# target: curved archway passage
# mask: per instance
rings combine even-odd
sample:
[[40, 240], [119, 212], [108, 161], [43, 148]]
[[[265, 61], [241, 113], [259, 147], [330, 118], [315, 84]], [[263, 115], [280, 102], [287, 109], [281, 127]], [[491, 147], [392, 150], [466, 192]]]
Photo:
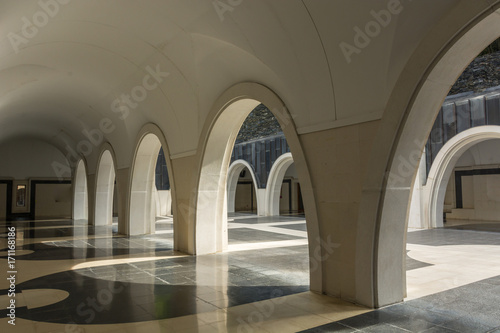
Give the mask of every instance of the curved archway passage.
[[293, 163], [293, 158], [291, 153], [287, 153], [282, 155], [276, 160], [271, 169], [268, 180], [266, 190], [266, 216], [280, 216], [280, 200], [281, 192], [283, 181], [285, 174], [288, 169]]
[[423, 193], [426, 224], [432, 228], [439, 227], [443, 227], [443, 212], [444, 200], [449, 179], [457, 162], [464, 153], [473, 146], [481, 142], [491, 139], [500, 139], [500, 126], [482, 126], [467, 130], [454, 137], [442, 147], [430, 169], [427, 184], [423, 189]]
[[137, 149], [133, 168], [133, 172], [131, 182], [130, 205], [129, 226], [129, 235], [135, 235], [155, 233], [156, 213], [156, 202], [155, 197], [156, 193], [155, 174], [155, 169], [158, 157], [161, 147], [161, 142], [155, 134], [147, 134], [142, 139]]
[[[266, 87], [253, 83], [241, 83], [230, 88], [219, 98], [211, 112], [202, 133], [200, 141], [203, 147], [196, 202], [194, 234], [194, 254], [208, 254], [226, 250], [228, 245], [227, 222], [227, 173], [235, 140], [243, 123], [252, 110], [260, 104], [264, 104], [277, 120], [285, 136], [291, 151], [294, 155], [298, 175], [302, 184], [301, 189], [304, 194], [304, 205], [307, 212], [306, 220], [309, 254], [313, 257], [315, 251], [322, 246], [319, 230], [315, 196], [305, 156], [292, 118], [286, 107], [279, 97]], [[316, 261], [310, 260], [310, 290], [323, 291], [323, 279], [322, 266]]]
[[[387, 161], [382, 170], [378, 166], [370, 173], [365, 181], [366, 186], [363, 191], [362, 204], [360, 208], [361, 221], [369, 217], [366, 212], [373, 212], [376, 200], [378, 205], [374, 229], [374, 240], [367, 240], [367, 244], [373, 243], [373, 252], [365, 251], [366, 257], [358, 259], [357, 269], [368, 274], [361, 274], [359, 280], [374, 278], [365, 285], [372, 285], [372, 292], [365, 292], [360, 302], [378, 307], [402, 301], [406, 294], [406, 272], [405, 267], [406, 241], [411, 194], [423, 149], [440, 108], [445, 97], [462, 72], [480, 52], [499, 37], [500, 25], [500, 9], [496, 11], [488, 11], [475, 21], [462, 28], [456, 39], [443, 47], [441, 53], [430, 64], [423, 77], [419, 77], [419, 82], [411, 97], [411, 101], [406, 107], [404, 116], [398, 113], [401, 109], [399, 91], [392, 93], [397, 97], [390, 101], [379, 128], [379, 137], [371, 154], [371, 161]], [[392, 119], [404, 119], [396, 127]], [[374, 195], [373, 188], [381, 188], [380, 194]], [[409, 71], [401, 80], [411, 77]], [[373, 262], [371, 268], [364, 263]], [[388, 151], [382, 147], [393, 147]], [[370, 275], [366, 269], [371, 269]], [[357, 234], [368, 235], [364, 232]], [[381, 179], [378, 175], [385, 175]]]
[[172, 189], [170, 185], [169, 167], [167, 161], [166, 152], [161, 148], [157, 160], [155, 174], [155, 180], [156, 186], [154, 189], [154, 199], [156, 203], [156, 215], [163, 217], [173, 218], [172, 209]]
[[226, 251], [228, 242], [227, 231], [227, 198], [226, 193], [227, 175], [232, 149], [238, 132], [249, 113], [260, 103], [252, 99], [242, 99], [231, 104], [220, 114], [212, 128], [205, 147], [199, 183], [196, 214], [196, 254], [205, 254]]
[[75, 172], [74, 183], [74, 191], [73, 214], [73, 220], [77, 221], [80, 220], [88, 220], [88, 197], [87, 178], [87, 174], [85, 164], [82, 159], [78, 164]]
[[[255, 195], [257, 210], [257, 215], [262, 215], [262, 191], [260, 191], [255, 174], [251, 165], [247, 162], [243, 160], [235, 160], [231, 165], [228, 171], [227, 182], [227, 199], [228, 207], [227, 209], [228, 213], [233, 213], [237, 210], [236, 207], [236, 201], [237, 197], [238, 185], [240, 178], [241, 172], [245, 171], [249, 173], [252, 181], [251, 188], [253, 188], [251, 195]], [[252, 203], [250, 208], [252, 211], [253, 205]]]
[[95, 218], [94, 223], [96, 226], [111, 225], [113, 221], [113, 203], [115, 183], [115, 167], [112, 155], [109, 150], [105, 150], [102, 154], [100, 160], [97, 172], [95, 203]]

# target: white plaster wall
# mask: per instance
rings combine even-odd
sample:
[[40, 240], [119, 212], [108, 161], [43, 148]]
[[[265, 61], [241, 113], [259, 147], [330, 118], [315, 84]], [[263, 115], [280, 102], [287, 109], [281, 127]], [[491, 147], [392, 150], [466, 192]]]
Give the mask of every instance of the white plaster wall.
[[467, 167], [476, 165], [476, 162], [472, 153], [471, 150], [475, 150], [476, 151], [478, 150], [478, 146], [482, 144], [481, 143], [475, 146], [474, 146], [470, 149], [463, 153], [463, 154], [457, 162], [458, 163], [454, 166], [457, 167]]
[[296, 169], [295, 164], [291, 164], [288, 168], [285, 174], [285, 178], [298, 178]]
[[500, 164], [500, 139], [490, 139], [476, 144], [464, 152], [456, 164], [456, 168], [465, 168], [473, 166], [492, 166]]
[[[244, 167], [245, 177], [238, 177], [238, 182], [248, 182], [248, 184], [237, 184], [235, 196], [235, 208], [234, 206], [236, 212], [241, 211], [249, 212], [250, 211], [257, 211], [258, 204], [257, 203], [257, 197], [255, 191], [255, 187], [253, 183], [253, 179], [249, 169]], [[251, 205], [253, 199], [253, 207]]]
[[[289, 210], [296, 211], [298, 210], [298, 186], [299, 182], [295, 179], [290, 179], [292, 183], [283, 182], [281, 190], [280, 205], [280, 213], [289, 213]], [[290, 195], [289, 189], [291, 186], [291, 208], [289, 199]]]
[[72, 196], [71, 193], [72, 189], [71, 184], [37, 184], [36, 189], [35, 218], [39, 219], [42, 218], [71, 218], [71, 200]]
[[[235, 212], [242, 211], [247, 211], [245, 212], [257, 210], [257, 199], [253, 183], [246, 184], [238, 184], [235, 197]], [[252, 204], [253, 202], [253, 206], [251, 206]], [[239, 179], [242, 180], [242, 178]]]
[[67, 172], [62, 177], [71, 177], [67, 160], [61, 152], [54, 147], [41, 141], [29, 140], [22, 140], [20, 141], [10, 141], [0, 146], [0, 156], [2, 156], [2, 163], [0, 163], [0, 177], [11, 177], [17, 180], [21, 180], [31, 178], [56, 178], [58, 175], [53, 167], [53, 164], [68, 166]]
[[462, 198], [463, 208], [466, 209], [474, 209], [475, 198], [474, 187], [474, 182], [473, 177], [462, 177]]
[[[280, 205], [280, 212], [285, 213], [289, 213], [289, 210], [296, 211], [298, 210], [298, 183], [299, 183], [296, 169], [295, 164], [291, 164], [288, 168], [285, 173], [284, 180], [291, 180], [291, 183], [287, 183], [283, 182], [281, 190]], [[289, 189], [291, 185], [291, 208], [289, 198], [290, 194]]]
[[500, 220], [500, 175], [483, 175], [479, 176], [473, 176], [475, 199], [475, 209], [480, 211], [480, 213], [493, 212], [497, 220]]
[[171, 191], [169, 190], [159, 190], [161, 191], [157, 191], [156, 198], [157, 215], [162, 216], [168, 216], [172, 215], [171, 206], [172, 206], [172, 202]]
[[448, 219], [480, 220], [491, 221], [500, 221], [500, 175], [475, 175], [475, 176], [462, 177], [463, 191], [463, 209], [453, 209], [451, 214], [446, 215]]
[[280, 204], [280, 213], [288, 213], [290, 208], [289, 207], [289, 192], [290, 184], [287, 182], [283, 182], [281, 187]]
[[7, 209], [6, 201], [7, 199], [7, 185], [5, 184], [0, 184], [0, 221], [6, 219]]
[[264, 188], [258, 188], [256, 193], [257, 201], [257, 214], [260, 216], [264, 216], [265, 214], [265, 207], [266, 193], [266, 189]]
[[[282, 184], [280, 202], [280, 213], [289, 213], [290, 209], [294, 212], [298, 210], [298, 186], [299, 182], [295, 179], [291, 179], [291, 183], [285, 182]], [[289, 189], [291, 186], [291, 202], [289, 200], [290, 194]], [[290, 208], [290, 203], [292, 204]]]
[[456, 207], [455, 196], [455, 179], [453, 173], [448, 183], [446, 191], [444, 203], [445, 211]]
[[[454, 172], [450, 178], [444, 205], [449, 205], [453, 208], [451, 213], [447, 215], [447, 219], [458, 219], [485, 220], [500, 221], [500, 175], [479, 175], [462, 177], [462, 191], [463, 209], [456, 209], [454, 179]], [[493, 139], [476, 144], [464, 153], [458, 161], [454, 171], [463, 170], [493, 168], [498, 168], [500, 164], [500, 140]]]

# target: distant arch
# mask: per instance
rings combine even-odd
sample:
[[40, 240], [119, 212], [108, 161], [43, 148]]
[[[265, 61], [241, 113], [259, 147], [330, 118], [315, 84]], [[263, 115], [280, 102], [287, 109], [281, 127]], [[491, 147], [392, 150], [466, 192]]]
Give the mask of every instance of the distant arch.
[[96, 179], [94, 225], [96, 226], [111, 225], [113, 220], [113, 202], [115, 178], [116, 176], [115, 159], [111, 149], [107, 148], [103, 150], [99, 159]]
[[73, 191], [73, 220], [88, 220], [88, 197], [87, 174], [87, 168], [84, 160], [82, 158], [78, 163], [75, 172], [73, 184], [74, 184]]
[[[129, 212], [128, 219], [127, 234], [132, 235], [149, 234], [155, 232], [156, 214], [156, 202], [159, 198], [156, 188], [155, 178], [156, 174], [155, 171], [159, 153], [162, 148], [165, 154], [169, 176], [172, 197], [172, 203], [175, 203], [175, 196], [168, 147], [164, 136], [160, 128], [153, 124], [146, 124], [139, 133], [131, 172], [129, 199]], [[174, 216], [174, 231], [175, 229], [175, 214]]]
[[291, 153], [285, 153], [278, 158], [273, 165], [271, 169], [267, 183], [266, 192], [266, 197], [265, 201], [266, 205], [266, 216], [280, 216], [280, 197], [281, 189], [284, 177], [287, 170], [293, 163], [293, 158]]
[[228, 171], [227, 182], [227, 202], [228, 206], [227, 210], [229, 214], [235, 212], [236, 191], [240, 174], [245, 168], [249, 170], [252, 178], [252, 182], [255, 190], [257, 201], [257, 209], [258, 215], [264, 215], [260, 213], [262, 211], [261, 204], [258, 193], [258, 184], [256, 176], [252, 166], [246, 161], [241, 159], [239, 160], [235, 160], [230, 166]]
[[155, 188], [155, 168], [158, 155], [161, 148], [161, 144], [158, 138], [153, 134], [146, 134], [142, 139], [137, 149], [132, 173], [130, 199], [129, 216], [129, 235], [151, 234], [155, 232], [155, 219], [156, 213], [155, 201], [153, 196]]
[[424, 205], [426, 220], [424, 223], [432, 228], [443, 227], [443, 215], [444, 201], [446, 190], [450, 177], [457, 162], [464, 153], [473, 146], [481, 142], [491, 139], [500, 139], [500, 126], [481, 126], [469, 129], [456, 135], [441, 148], [432, 165], [427, 179], [426, 192], [424, 195]]

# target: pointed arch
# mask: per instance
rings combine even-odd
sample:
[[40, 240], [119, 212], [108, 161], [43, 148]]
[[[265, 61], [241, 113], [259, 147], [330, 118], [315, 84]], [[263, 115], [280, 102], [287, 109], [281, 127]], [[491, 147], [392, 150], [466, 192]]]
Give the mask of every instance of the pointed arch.
[[88, 220], [88, 208], [89, 210], [88, 201], [88, 191], [87, 168], [86, 163], [84, 159], [81, 159], [78, 163], [75, 171], [73, 183], [73, 212], [72, 216], [73, 220]]
[[262, 209], [261, 207], [262, 205], [259, 194], [259, 188], [255, 172], [252, 166], [246, 161], [241, 159], [239, 160], [235, 160], [230, 166], [228, 170], [227, 183], [227, 202], [228, 206], [227, 211], [230, 213], [235, 212], [235, 208], [236, 192], [240, 173], [245, 169], [245, 168], [249, 170], [256, 195], [257, 201], [257, 214], [261, 216]]
[[266, 191], [266, 197], [265, 201], [266, 207], [266, 216], [280, 216], [280, 198], [281, 188], [285, 174], [287, 170], [293, 163], [293, 158], [291, 153], [285, 153], [278, 158], [273, 165], [270, 172], [267, 184]]
[[444, 200], [449, 179], [457, 162], [466, 151], [473, 146], [481, 142], [491, 139], [500, 139], [500, 126], [481, 126], [472, 128], [460, 133], [454, 137], [443, 146], [436, 157], [429, 172], [425, 189], [424, 195], [425, 223], [432, 228], [443, 227], [443, 214]]
[[[156, 204], [155, 195], [157, 197], [155, 181], [155, 170], [158, 157], [161, 147], [165, 154], [171, 189], [172, 204], [175, 205], [175, 192], [173, 183], [172, 170], [170, 162], [170, 156], [166, 140], [160, 128], [154, 124], [146, 124], [140, 131], [138, 135], [133, 163], [131, 171], [129, 199], [129, 214], [127, 230], [127, 234], [132, 235], [149, 234], [155, 232], [156, 210]], [[174, 216], [174, 237], [175, 235], [175, 214]]]
[[94, 226], [111, 225], [113, 220], [113, 202], [116, 172], [116, 159], [111, 145], [105, 144], [101, 150], [101, 153], [99, 158], [96, 176], [94, 212]]

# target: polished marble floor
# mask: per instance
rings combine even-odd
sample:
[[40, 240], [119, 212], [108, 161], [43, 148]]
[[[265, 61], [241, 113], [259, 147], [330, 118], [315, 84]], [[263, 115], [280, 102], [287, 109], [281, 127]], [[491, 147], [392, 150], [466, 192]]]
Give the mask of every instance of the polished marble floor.
[[[300, 332], [417, 332], [432, 333], [436, 332], [451, 333], [457, 332], [472, 333], [483, 332], [500, 333], [500, 232], [500, 223], [486, 223], [482, 221], [454, 221], [444, 228], [429, 230], [411, 230], [407, 236], [407, 288], [408, 296], [405, 302], [309, 329]], [[485, 231], [484, 224], [489, 225]]]
[[[229, 216], [228, 251], [220, 254], [194, 257], [172, 251], [173, 230], [171, 217], [158, 218], [154, 235], [128, 237], [118, 236], [116, 225], [94, 228], [77, 221], [32, 221], [14, 222], [17, 229], [16, 270], [16, 327], [8, 324], [8, 281], [0, 279], [0, 332], [16, 332], [293, 332], [304, 331], [428, 332], [493, 332], [500, 324], [496, 319], [499, 313], [500, 239], [498, 233], [464, 229], [442, 229], [409, 232], [408, 237], [407, 269], [408, 297], [405, 303], [374, 311], [338, 300], [308, 292], [307, 237], [304, 216], [259, 217], [243, 214]], [[6, 228], [13, 223], [0, 223], [0, 267], [7, 267]]]

